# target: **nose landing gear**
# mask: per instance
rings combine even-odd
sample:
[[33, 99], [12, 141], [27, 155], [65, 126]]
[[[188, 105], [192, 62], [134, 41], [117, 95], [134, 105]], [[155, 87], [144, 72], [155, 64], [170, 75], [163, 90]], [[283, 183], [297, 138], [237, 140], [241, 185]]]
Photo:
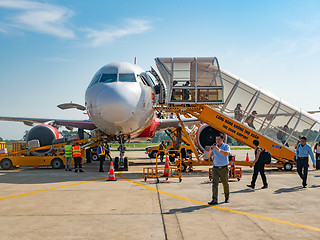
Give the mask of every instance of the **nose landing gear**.
[[115, 161], [114, 166], [116, 171], [128, 171], [128, 164], [129, 166], [128, 158], [126, 157], [124, 157], [125, 151], [126, 149], [124, 145], [125, 141], [127, 140], [125, 136], [124, 136], [120, 133], [119, 137], [118, 138], [118, 143], [120, 144], [118, 148], [118, 150], [120, 153], [120, 157], [115, 157]]

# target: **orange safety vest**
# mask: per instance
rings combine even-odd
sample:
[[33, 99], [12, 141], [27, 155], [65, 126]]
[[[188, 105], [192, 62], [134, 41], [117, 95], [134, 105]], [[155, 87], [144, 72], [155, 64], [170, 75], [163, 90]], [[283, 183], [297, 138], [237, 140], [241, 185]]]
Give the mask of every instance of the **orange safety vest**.
[[81, 152], [81, 147], [79, 146], [74, 146], [72, 149], [73, 157], [82, 157]]

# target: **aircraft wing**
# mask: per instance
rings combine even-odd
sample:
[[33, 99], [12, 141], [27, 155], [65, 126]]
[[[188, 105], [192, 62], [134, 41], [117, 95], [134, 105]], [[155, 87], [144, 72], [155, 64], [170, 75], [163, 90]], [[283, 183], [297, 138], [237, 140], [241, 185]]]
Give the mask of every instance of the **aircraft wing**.
[[[163, 131], [172, 128], [176, 128], [181, 126], [179, 120], [176, 118], [172, 118], [174, 119], [159, 119], [160, 121], [160, 123], [156, 130], [159, 131]], [[181, 118], [181, 120], [184, 124], [186, 127], [191, 126], [193, 126], [197, 124], [201, 124], [201, 122], [196, 118]]]
[[88, 130], [92, 130], [97, 128], [96, 127], [92, 122], [91, 120], [68, 120], [58, 119], [38, 118], [32, 118], [14, 117], [0, 117], [0, 121], [8, 121], [21, 122], [28, 126], [32, 126], [34, 122], [35, 123], [42, 123], [51, 125], [55, 125], [68, 127], [75, 128], [80, 128]]

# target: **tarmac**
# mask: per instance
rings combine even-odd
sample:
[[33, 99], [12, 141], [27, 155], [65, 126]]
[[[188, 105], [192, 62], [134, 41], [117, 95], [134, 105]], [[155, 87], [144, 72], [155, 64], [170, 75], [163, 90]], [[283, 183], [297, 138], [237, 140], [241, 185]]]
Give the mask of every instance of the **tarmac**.
[[[150, 161], [145, 152], [126, 152], [130, 162], [129, 172], [117, 172], [117, 181], [106, 181], [108, 174], [98, 172], [98, 162], [84, 164], [84, 173], [67, 172], [63, 169], [39, 168], [26, 167], [8, 171], [0, 170], [0, 239], [160, 239], [314, 239], [320, 239], [320, 208], [319, 204], [320, 194], [320, 171], [309, 169], [308, 188], [303, 189], [296, 171], [286, 172], [273, 169], [265, 169], [269, 185], [269, 189], [261, 189], [262, 183], [259, 175], [255, 191], [245, 186], [250, 183], [253, 170], [248, 167], [242, 167], [244, 177], [239, 181], [230, 179], [230, 203], [224, 203], [223, 187], [219, 184], [219, 204], [211, 207], [206, 203], [211, 200], [211, 184], [208, 180], [208, 167], [197, 167], [194, 172], [183, 173], [182, 183], [177, 178], [161, 179], [157, 184], [155, 179], [144, 180], [141, 176], [143, 167], [154, 167], [154, 160]], [[236, 150], [232, 152], [237, 155], [237, 160], [245, 158], [246, 150]], [[251, 160], [253, 160], [253, 151], [249, 151]], [[112, 152], [113, 158], [118, 153]]]

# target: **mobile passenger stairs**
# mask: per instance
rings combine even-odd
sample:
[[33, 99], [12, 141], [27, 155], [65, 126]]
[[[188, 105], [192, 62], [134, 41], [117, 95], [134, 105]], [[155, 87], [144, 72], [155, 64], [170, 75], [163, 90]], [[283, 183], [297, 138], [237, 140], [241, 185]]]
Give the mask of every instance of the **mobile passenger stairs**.
[[[201, 165], [210, 165], [197, 155], [197, 150], [193, 140], [183, 123], [180, 116], [195, 117], [200, 121], [246, 145], [253, 148], [253, 140], [259, 140], [261, 149], [267, 149], [271, 154], [274, 160], [267, 167], [283, 168], [288, 171], [293, 169], [295, 154], [295, 146], [300, 136], [306, 136], [309, 143], [313, 145], [319, 138], [320, 121], [309, 114], [260, 89], [240, 78], [220, 68], [217, 58], [198, 58], [156, 58], [155, 61], [161, 77], [155, 76], [158, 80], [162, 81], [159, 100], [158, 110], [175, 113], [180, 122], [183, 138], [192, 148], [197, 160], [192, 162]], [[240, 161], [235, 161], [235, 165], [250, 165], [250, 162]]]

